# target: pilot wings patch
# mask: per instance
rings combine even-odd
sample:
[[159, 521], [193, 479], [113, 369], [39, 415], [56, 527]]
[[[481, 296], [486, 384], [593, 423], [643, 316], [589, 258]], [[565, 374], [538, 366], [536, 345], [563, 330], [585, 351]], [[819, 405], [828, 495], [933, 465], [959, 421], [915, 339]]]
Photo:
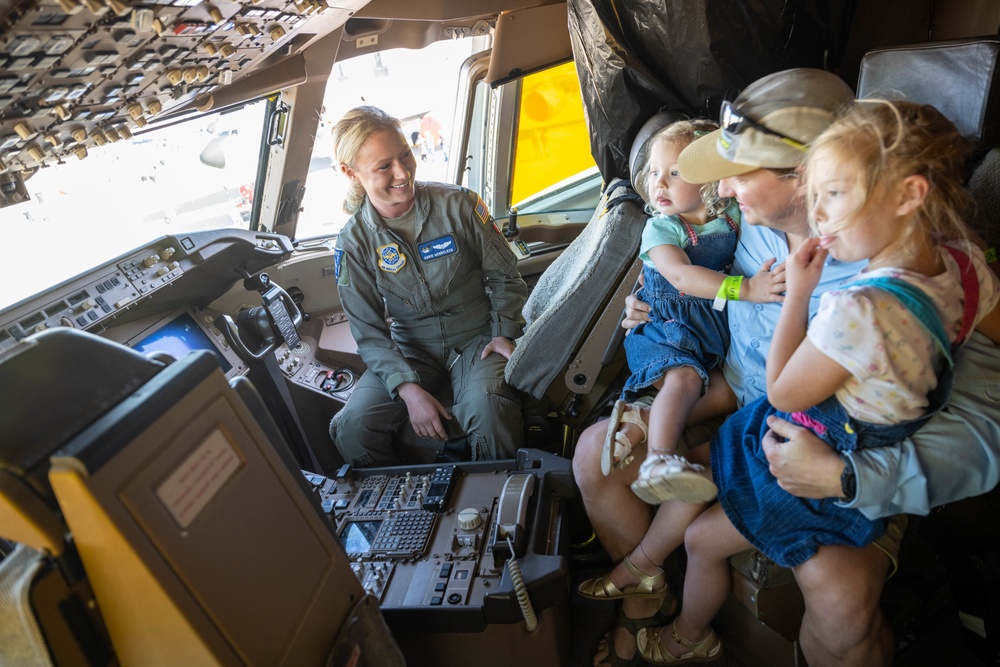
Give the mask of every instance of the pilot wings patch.
[[442, 237], [419, 244], [417, 248], [421, 260], [428, 261], [454, 254], [458, 252], [457, 243], [452, 235], [447, 235]]

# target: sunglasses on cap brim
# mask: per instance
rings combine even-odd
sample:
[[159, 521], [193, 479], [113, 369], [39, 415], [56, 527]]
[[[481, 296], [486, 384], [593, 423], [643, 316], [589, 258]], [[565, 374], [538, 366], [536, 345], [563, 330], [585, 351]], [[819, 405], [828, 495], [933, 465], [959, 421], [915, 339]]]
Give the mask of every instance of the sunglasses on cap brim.
[[724, 101], [721, 108], [720, 117], [720, 128], [732, 135], [739, 135], [750, 127], [758, 131], [776, 137], [793, 148], [803, 151], [808, 151], [808, 145], [770, 128], [748, 117], [730, 102]]

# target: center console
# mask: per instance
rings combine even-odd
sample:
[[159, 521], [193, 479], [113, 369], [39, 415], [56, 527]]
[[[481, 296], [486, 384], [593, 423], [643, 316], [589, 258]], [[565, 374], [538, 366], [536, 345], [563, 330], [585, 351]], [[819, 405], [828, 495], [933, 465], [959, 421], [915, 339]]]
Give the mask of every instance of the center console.
[[565, 523], [565, 499], [575, 494], [569, 460], [536, 450], [520, 450], [516, 460], [391, 468], [357, 469], [346, 466], [334, 477], [305, 473], [324, 511], [331, 517], [354, 573], [368, 594], [378, 597], [383, 614], [409, 664], [508, 666], [514, 664], [567, 665], [569, 641], [569, 546]]

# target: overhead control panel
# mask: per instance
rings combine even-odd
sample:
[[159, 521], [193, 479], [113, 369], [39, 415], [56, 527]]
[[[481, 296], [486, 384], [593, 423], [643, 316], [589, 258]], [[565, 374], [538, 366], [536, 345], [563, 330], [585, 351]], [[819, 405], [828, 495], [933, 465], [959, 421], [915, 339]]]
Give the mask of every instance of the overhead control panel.
[[[152, 121], [218, 88], [236, 81], [274, 54], [278, 59], [295, 52], [364, 5], [367, 0], [348, 0], [331, 7], [326, 0], [261, 0], [257, 2], [182, 0], [137, 3], [124, 0], [0, 0], [0, 176], [28, 173], [48, 163], [69, 159], [85, 159], [91, 149], [128, 138]], [[11, 182], [9, 197], [18, 197], [14, 180], [0, 178], [0, 184]]]

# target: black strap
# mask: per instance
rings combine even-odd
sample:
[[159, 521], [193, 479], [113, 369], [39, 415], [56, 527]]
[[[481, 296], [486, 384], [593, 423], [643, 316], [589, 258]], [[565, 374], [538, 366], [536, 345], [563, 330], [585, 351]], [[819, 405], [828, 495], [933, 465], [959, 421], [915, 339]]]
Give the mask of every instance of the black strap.
[[624, 193], [610, 199], [604, 207], [604, 213], [608, 212], [616, 206], [625, 201], [634, 201], [644, 207], [645, 203], [641, 196], [636, 193], [629, 179], [619, 179], [609, 184], [605, 194], [612, 192], [619, 188], [625, 188]]

